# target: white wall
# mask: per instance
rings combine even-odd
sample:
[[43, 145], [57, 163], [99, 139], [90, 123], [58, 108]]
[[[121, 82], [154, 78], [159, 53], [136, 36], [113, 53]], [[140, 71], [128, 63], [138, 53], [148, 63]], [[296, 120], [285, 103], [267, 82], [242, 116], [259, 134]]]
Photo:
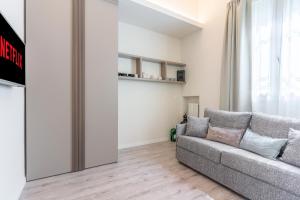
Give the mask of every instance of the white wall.
[[226, 4], [229, 0], [199, 0], [199, 20], [203, 22], [206, 26], [202, 30], [183, 39], [182, 44], [182, 53], [183, 61], [187, 63], [187, 84], [184, 90], [184, 95], [191, 95], [200, 96], [200, 116], [206, 107], [215, 108], [219, 108], [220, 88], [221, 66], [222, 61], [223, 41], [226, 13]]
[[[25, 184], [24, 153], [24, 88], [7, 87], [0, 84], [0, 158], [1, 162], [0, 169], [0, 199], [7, 200], [17, 200]], [[24, 7], [23, 0], [0, 0], [0, 11], [13, 27], [20, 37], [24, 40]]]
[[172, 60], [177, 61], [181, 61], [181, 44], [179, 39], [155, 32], [136, 26], [120, 22], [119, 25], [119, 52], [123, 52], [151, 57], [161, 59]]
[[[156, 83], [129, 81], [119, 80], [119, 127], [119, 148], [134, 146], [155, 142], [168, 140], [169, 130], [181, 119], [182, 91], [182, 86], [171, 84]], [[181, 61], [181, 53], [180, 40], [131, 25], [123, 23], [119, 23], [119, 52], [123, 52], [133, 54], [149, 57], [178, 61]], [[129, 70], [131, 62], [119, 58], [119, 69]], [[147, 70], [159, 67], [147, 62]]]
[[24, 40], [24, 0], [1, 0], [0, 3], [0, 11], [9, 22], [21, 39]]
[[199, 0], [145, 0], [156, 4], [157, 4], [163, 7], [171, 10], [180, 14], [184, 15], [184, 16], [197, 19], [199, 15]]
[[[161, 136], [155, 136], [158, 129], [167, 131], [167, 127], [158, 128], [162, 124], [153, 128], [154, 121], [159, 122], [179, 112], [180, 114], [167, 122], [172, 125], [171, 121], [176, 122], [176, 118], [181, 119], [181, 115], [182, 110], [173, 110], [178, 104], [182, 105], [182, 96], [200, 96], [200, 115], [203, 115], [203, 111], [207, 107], [219, 109], [221, 66], [222, 62], [223, 40], [225, 24], [226, 10], [226, 5], [229, 0], [203, 0], [181, 1], [147, 0], [159, 5], [184, 14], [189, 17], [197, 18], [206, 25], [201, 31], [192, 34], [180, 40], [155, 33], [129, 25], [124, 24], [120, 24], [119, 47], [119, 51], [129, 53], [173, 60], [180, 59], [187, 64], [186, 72], [187, 84], [185, 85], [182, 94], [180, 89], [171, 86], [153, 85], [146, 83], [123, 81], [119, 81], [119, 147], [130, 146], [130, 144], [138, 144], [142, 141], [150, 141]], [[147, 107], [156, 109], [147, 109], [146, 99], [150, 99], [154, 104]], [[128, 62], [121, 60], [122, 66], [129, 70]], [[167, 110], [170, 114], [158, 116], [158, 113], [166, 113]], [[129, 112], [133, 119], [125, 119]], [[158, 99], [161, 94], [166, 94], [164, 99]], [[153, 124], [146, 124], [149, 119], [153, 119]], [[176, 102], [170, 100], [167, 96], [173, 96]], [[157, 100], [153, 100], [156, 96]], [[147, 127], [151, 128], [145, 129]]]

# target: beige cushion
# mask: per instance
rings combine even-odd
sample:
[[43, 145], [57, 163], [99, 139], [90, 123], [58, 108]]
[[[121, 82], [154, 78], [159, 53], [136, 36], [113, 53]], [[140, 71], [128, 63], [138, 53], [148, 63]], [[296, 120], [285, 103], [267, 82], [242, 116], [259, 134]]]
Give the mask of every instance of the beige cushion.
[[238, 129], [222, 128], [209, 126], [207, 137], [208, 141], [209, 140], [215, 141], [230, 145], [235, 147], [239, 147], [240, 142], [243, 136], [243, 134], [245, 130], [243, 129]]

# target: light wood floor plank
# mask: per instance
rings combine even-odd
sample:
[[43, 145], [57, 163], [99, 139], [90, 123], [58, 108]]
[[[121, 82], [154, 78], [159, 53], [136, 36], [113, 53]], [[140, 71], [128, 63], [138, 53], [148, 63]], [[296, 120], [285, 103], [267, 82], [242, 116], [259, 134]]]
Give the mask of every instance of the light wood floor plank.
[[159, 143], [121, 150], [119, 154], [119, 162], [90, 169], [80, 172], [67, 174], [35, 181], [27, 183], [22, 195], [21, 200], [166, 200], [243, 200], [243, 198], [233, 192], [204, 176], [181, 164], [176, 160], [175, 153], [175, 143], [166, 142], [164, 143]]

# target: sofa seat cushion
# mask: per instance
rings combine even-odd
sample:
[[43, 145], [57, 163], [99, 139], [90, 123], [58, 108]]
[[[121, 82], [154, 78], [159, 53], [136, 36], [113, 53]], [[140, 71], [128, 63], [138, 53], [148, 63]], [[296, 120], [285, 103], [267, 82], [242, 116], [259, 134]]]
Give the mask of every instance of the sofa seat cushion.
[[289, 192], [290, 192], [300, 197], [300, 168], [295, 167], [277, 160], [271, 160], [255, 154], [241, 149], [236, 149], [234, 150], [230, 150], [222, 153], [221, 163], [225, 166], [238, 171], [265, 182]]
[[218, 164], [221, 160], [221, 154], [223, 151], [236, 149], [237, 148], [228, 145], [200, 138], [187, 136], [179, 136], [177, 142], [177, 146], [201, 156]]

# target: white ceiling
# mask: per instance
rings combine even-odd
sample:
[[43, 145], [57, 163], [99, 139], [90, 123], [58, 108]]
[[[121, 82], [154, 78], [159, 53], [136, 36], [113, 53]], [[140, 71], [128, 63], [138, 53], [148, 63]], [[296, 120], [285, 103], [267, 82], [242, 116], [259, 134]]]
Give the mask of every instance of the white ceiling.
[[143, 1], [137, 0], [119, 0], [119, 21], [135, 25], [158, 32], [169, 35], [175, 37], [181, 38], [189, 34], [199, 30], [204, 26], [202, 24], [196, 20], [188, 18], [179, 14], [166, 9], [159, 6], [150, 2]]

